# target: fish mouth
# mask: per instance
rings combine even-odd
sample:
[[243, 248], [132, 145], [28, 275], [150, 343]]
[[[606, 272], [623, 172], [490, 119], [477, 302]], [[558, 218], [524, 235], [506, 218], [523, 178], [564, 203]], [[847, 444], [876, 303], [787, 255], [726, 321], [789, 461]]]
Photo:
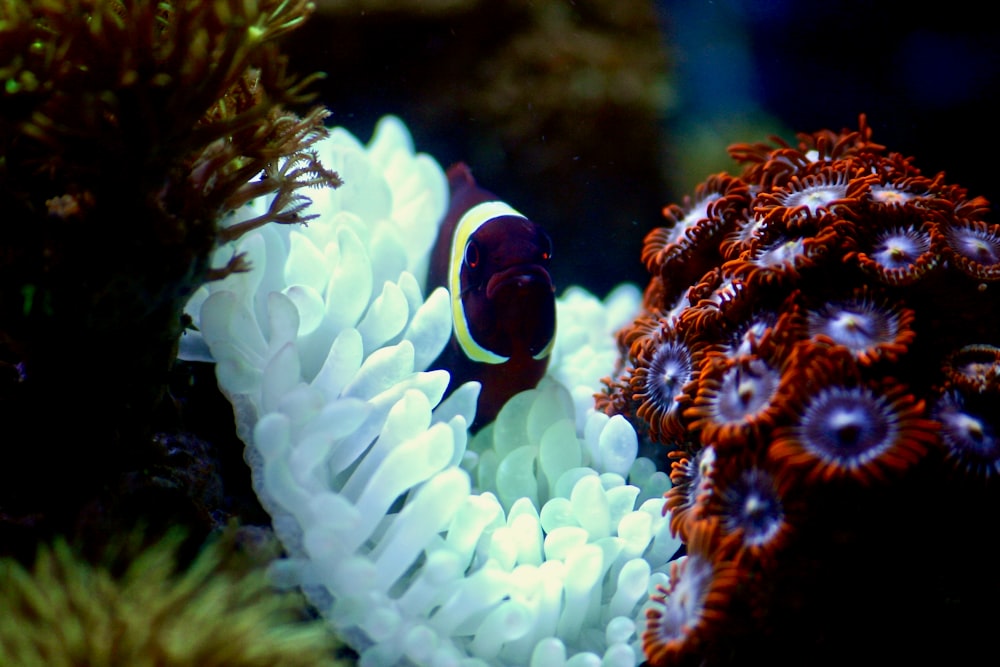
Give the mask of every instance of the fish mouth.
[[548, 291], [554, 291], [550, 275], [544, 267], [536, 264], [518, 264], [498, 272], [491, 276], [486, 285], [486, 296], [490, 299], [495, 298], [501, 291], [505, 292], [511, 290], [518, 292], [536, 289], [540, 286], [546, 287]]

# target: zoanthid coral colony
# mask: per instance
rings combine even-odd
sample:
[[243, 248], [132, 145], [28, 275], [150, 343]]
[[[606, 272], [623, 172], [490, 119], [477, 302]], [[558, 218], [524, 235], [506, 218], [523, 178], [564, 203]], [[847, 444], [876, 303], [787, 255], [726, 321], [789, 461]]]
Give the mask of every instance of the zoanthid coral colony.
[[[257, 490], [290, 557], [273, 564], [274, 575], [287, 584], [301, 586], [321, 613], [360, 651], [363, 665], [636, 665], [643, 659], [639, 639], [649, 592], [666, 583], [667, 562], [680, 547], [660, 509], [668, 478], [648, 459], [637, 457], [638, 440], [628, 421], [592, 409], [599, 378], [613, 371], [616, 355], [613, 332], [631, 318], [640, 304], [638, 290], [624, 286], [602, 302], [580, 289], [568, 289], [557, 302], [559, 326], [548, 376], [534, 389], [513, 397], [492, 423], [470, 437], [479, 386], [468, 382], [442, 401], [449, 379], [445, 370], [427, 370], [451, 335], [450, 303], [444, 287], [423, 293], [429, 254], [449, 197], [443, 170], [430, 156], [415, 152], [407, 129], [397, 118], [386, 117], [366, 147], [339, 127], [316, 146], [320, 161], [343, 177], [344, 186], [315, 192], [308, 227], [266, 226], [219, 250], [219, 264], [241, 252], [252, 269], [206, 285], [188, 305], [198, 329], [182, 344], [189, 358], [207, 352], [216, 362], [219, 385], [233, 404]], [[266, 203], [258, 200], [226, 221], [232, 227], [257, 216]]]
[[[871, 645], [861, 658], [868, 665], [945, 653], [977, 633], [973, 610], [999, 587], [981, 555], [984, 525], [995, 523], [1000, 455], [996, 406], [1000, 405], [1000, 227], [987, 221], [988, 204], [943, 177], [923, 175], [912, 160], [875, 143], [863, 115], [858, 129], [801, 135], [797, 143], [735, 145], [730, 152], [743, 167], [739, 174], [709, 177], [684, 203], [665, 208], [666, 224], [647, 235], [641, 257], [651, 274], [640, 315], [617, 335], [622, 360], [597, 401], [608, 415], [625, 415], [643, 437], [661, 443], [671, 461], [672, 488], [666, 493], [672, 528], [687, 546], [687, 563], [671, 570], [671, 584], [658, 592], [644, 632], [643, 649], [653, 665], [738, 663], [765, 645], [768, 664], [826, 664], [855, 659], [857, 646]], [[937, 567], [964, 572], [930, 587], [923, 586], [920, 552], [930, 526], [948, 526]], [[945, 608], [949, 641], [930, 642]]]

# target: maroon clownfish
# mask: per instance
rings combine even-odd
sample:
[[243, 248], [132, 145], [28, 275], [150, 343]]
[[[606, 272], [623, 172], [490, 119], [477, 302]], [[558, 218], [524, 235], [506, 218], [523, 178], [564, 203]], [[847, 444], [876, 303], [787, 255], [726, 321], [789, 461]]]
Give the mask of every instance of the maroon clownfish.
[[555, 305], [554, 288], [548, 269], [552, 253], [551, 239], [543, 229], [489, 192], [479, 187], [466, 164], [456, 163], [447, 172], [451, 195], [449, 210], [441, 226], [432, 256], [428, 279], [428, 289], [443, 285], [449, 288], [453, 328], [451, 340], [431, 367], [446, 369], [452, 374], [448, 392], [471, 380], [479, 381], [482, 385], [473, 430], [493, 421], [503, 404], [514, 394], [534, 387], [545, 373], [555, 334]]

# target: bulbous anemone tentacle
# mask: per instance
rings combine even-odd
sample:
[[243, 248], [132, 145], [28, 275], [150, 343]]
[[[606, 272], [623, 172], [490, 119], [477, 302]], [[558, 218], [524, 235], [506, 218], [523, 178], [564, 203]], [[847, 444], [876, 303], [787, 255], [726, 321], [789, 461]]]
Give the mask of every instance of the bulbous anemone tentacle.
[[[235, 250], [246, 252], [252, 269], [205, 286], [189, 304], [189, 312], [214, 358], [220, 387], [231, 398], [256, 489], [288, 554], [270, 569], [283, 586], [302, 586], [316, 608], [370, 665], [563, 665], [568, 661], [633, 666], [642, 661], [636, 628], [642, 626], [646, 593], [679, 547], [660, 511], [667, 480], [651, 460], [637, 457], [638, 437], [628, 421], [591, 410], [600, 375], [629, 372], [615, 364], [615, 332], [639, 310], [639, 289], [618, 290], [601, 301], [577, 288], [556, 301], [561, 322], [548, 375], [536, 388], [508, 400], [495, 421], [471, 437], [468, 428], [476, 409], [477, 386], [470, 382], [443, 399], [449, 372], [426, 371], [452, 332], [447, 288], [424, 292], [429, 255], [448, 198], [442, 168], [427, 155], [415, 153], [409, 132], [398, 119], [386, 118], [367, 147], [339, 127], [315, 147], [323, 160], [345, 177], [342, 189], [316, 191], [313, 206], [320, 215], [307, 227], [265, 226], [245, 235]], [[267, 202], [255, 202], [233, 217], [251, 216]]]

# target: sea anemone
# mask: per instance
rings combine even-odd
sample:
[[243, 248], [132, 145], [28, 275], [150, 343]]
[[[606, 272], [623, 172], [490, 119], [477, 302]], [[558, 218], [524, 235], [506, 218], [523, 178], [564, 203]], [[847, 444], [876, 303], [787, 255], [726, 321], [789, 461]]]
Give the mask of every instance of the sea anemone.
[[[415, 153], [409, 133], [396, 117], [381, 120], [367, 147], [341, 128], [316, 147], [320, 159], [343, 176], [342, 188], [315, 192], [311, 212], [319, 216], [305, 228], [265, 227], [218, 251], [218, 262], [241, 251], [252, 269], [209, 284], [192, 298], [188, 310], [197, 327], [185, 343], [185, 355], [215, 360], [220, 388], [232, 402], [257, 491], [289, 556], [271, 567], [277, 581], [304, 588], [314, 606], [361, 655], [362, 664], [452, 665], [472, 657], [477, 664], [554, 666], [587, 660], [631, 667], [641, 662], [642, 605], [679, 546], [660, 510], [667, 477], [638, 452], [638, 437], [627, 421], [592, 409], [599, 378], [613, 373], [617, 355], [614, 332], [637, 313], [640, 293], [632, 286], [614, 291], [602, 302], [579, 288], [568, 289], [556, 304], [560, 323], [548, 376], [536, 388], [513, 397], [492, 422], [470, 437], [479, 386], [467, 383], [443, 400], [448, 370], [427, 370], [451, 333], [446, 290], [422, 294], [428, 256], [447, 202], [443, 170], [427, 155]], [[258, 201], [226, 222], [235, 226], [268, 204]]]

